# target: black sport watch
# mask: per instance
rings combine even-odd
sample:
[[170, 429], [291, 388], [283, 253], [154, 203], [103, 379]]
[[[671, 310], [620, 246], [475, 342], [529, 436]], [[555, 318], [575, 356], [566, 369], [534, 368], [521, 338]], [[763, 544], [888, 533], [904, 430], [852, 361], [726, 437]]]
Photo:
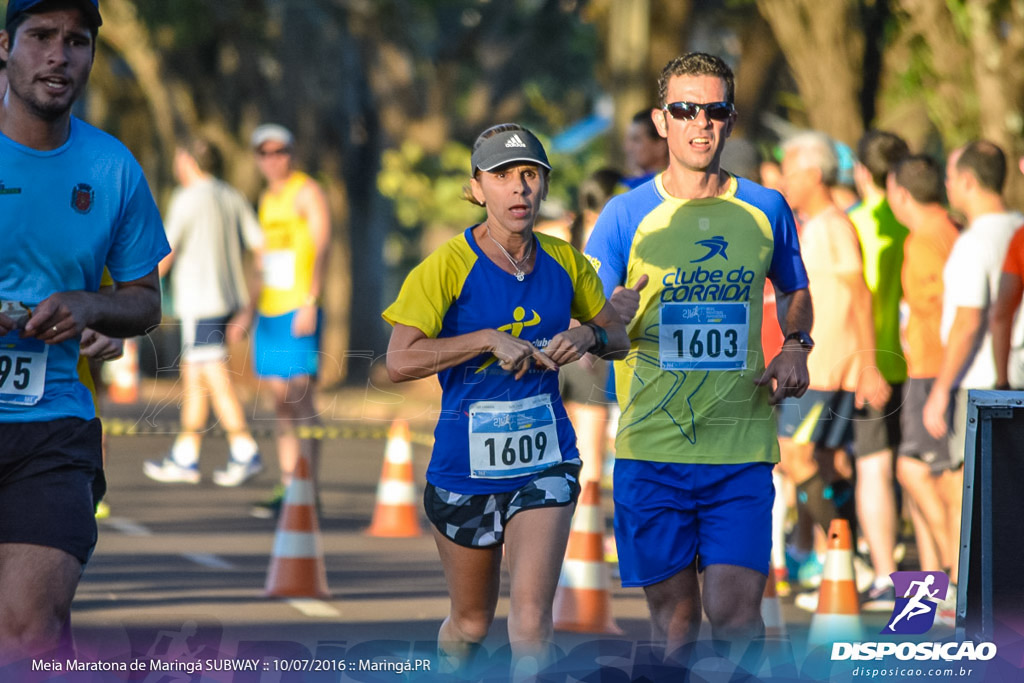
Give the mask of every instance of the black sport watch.
[[596, 355], [600, 355], [606, 348], [608, 341], [608, 336], [605, 329], [593, 322], [587, 322], [582, 324], [590, 328], [591, 328], [595, 336], [595, 344], [587, 351]]
[[796, 340], [804, 350], [809, 351], [814, 348], [815, 344], [809, 333], [804, 331], [795, 331], [785, 335], [784, 343], [791, 340]]

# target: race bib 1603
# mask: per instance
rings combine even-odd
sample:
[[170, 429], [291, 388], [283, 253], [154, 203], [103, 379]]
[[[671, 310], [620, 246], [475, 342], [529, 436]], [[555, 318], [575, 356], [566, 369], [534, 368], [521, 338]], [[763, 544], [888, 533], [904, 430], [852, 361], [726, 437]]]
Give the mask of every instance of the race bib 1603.
[[749, 302], [717, 302], [713, 303], [663, 303], [660, 308], [659, 349], [660, 367], [665, 370], [745, 370], [747, 361], [747, 344], [749, 332]]

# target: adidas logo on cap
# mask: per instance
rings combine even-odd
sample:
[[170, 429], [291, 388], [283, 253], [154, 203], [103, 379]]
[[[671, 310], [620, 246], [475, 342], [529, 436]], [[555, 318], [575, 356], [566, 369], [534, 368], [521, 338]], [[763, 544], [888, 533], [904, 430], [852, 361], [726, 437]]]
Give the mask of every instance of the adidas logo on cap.
[[506, 141], [505, 146], [506, 148], [517, 147], [525, 148], [527, 146], [521, 139], [518, 134], [515, 134]]

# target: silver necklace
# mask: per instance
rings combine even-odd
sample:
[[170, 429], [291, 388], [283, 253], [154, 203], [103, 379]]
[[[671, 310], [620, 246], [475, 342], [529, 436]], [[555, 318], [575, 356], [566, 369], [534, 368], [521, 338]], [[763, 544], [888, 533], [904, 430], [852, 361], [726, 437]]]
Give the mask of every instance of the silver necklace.
[[524, 256], [520, 261], [516, 261], [502, 245], [498, 241], [494, 239], [489, 230], [489, 226], [486, 227], [488, 237], [499, 248], [516, 270], [515, 275], [517, 281], [521, 282], [525, 279], [525, 274], [520, 265], [526, 263], [532, 253], [532, 247], [533, 241], [531, 237], [528, 247]]

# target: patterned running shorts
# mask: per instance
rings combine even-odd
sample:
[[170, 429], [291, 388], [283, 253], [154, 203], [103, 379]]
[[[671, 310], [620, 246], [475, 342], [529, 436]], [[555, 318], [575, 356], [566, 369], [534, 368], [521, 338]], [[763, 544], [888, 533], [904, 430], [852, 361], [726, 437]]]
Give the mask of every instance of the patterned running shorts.
[[427, 484], [424, 493], [424, 506], [427, 517], [444, 536], [461, 546], [475, 548], [495, 547], [503, 542], [505, 527], [511, 517], [521, 510], [565, 506], [576, 502], [580, 493], [579, 472], [581, 465], [580, 459], [572, 459], [551, 467], [541, 472], [527, 484], [517, 490], [491, 494], [459, 494]]

